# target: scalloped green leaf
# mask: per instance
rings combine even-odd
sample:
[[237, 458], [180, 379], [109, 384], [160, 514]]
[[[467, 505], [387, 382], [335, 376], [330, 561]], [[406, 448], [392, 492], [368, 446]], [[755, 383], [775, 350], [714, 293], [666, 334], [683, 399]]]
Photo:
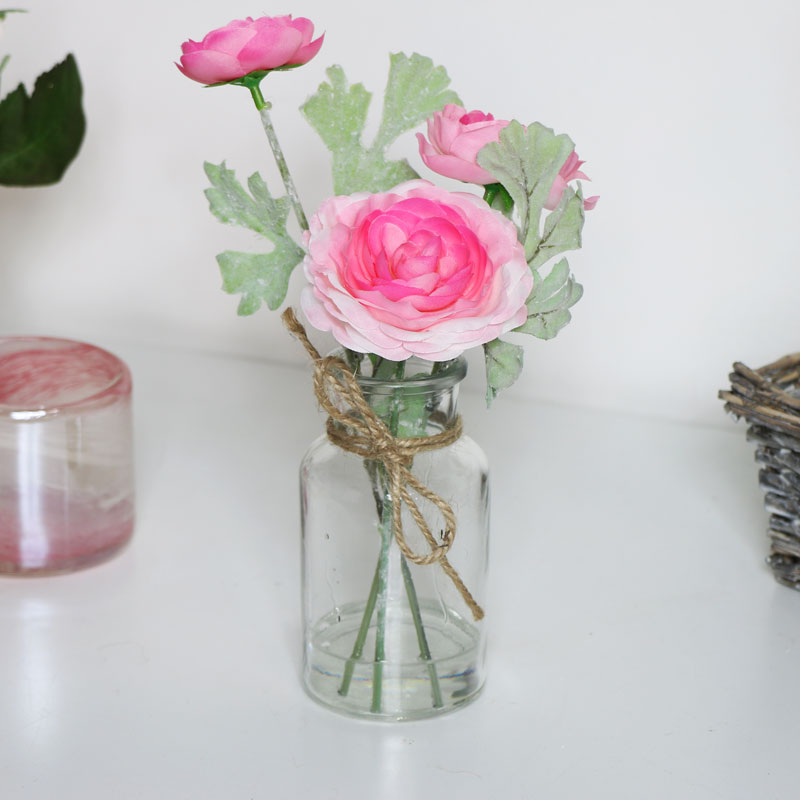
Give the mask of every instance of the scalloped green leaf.
[[432, 59], [414, 52], [410, 58], [403, 53], [390, 54], [390, 70], [385, 92], [382, 119], [373, 147], [382, 151], [397, 139], [399, 135], [413, 128], [449, 103], [461, 104], [458, 95], [448, 88], [450, 79], [444, 67], [434, 65]]
[[374, 143], [366, 148], [362, 141], [371, 95], [360, 83], [350, 86], [341, 67], [336, 64], [327, 70], [328, 81], [321, 84], [316, 93], [301, 106], [301, 111], [332, 154], [332, 171], [335, 194], [349, 194], [359, 191], [379, 192], [388, 190], [399, 183], [419, 177], [405, 159], [388, 160], [385, 151], [400, 134], [411, 128], [448, 102], [458, 102], [457, 94], [446, 89], [449, 79], [444, 68], [434, 66], [430, 59], [416, 54], [408, 57], [400, 53], [390, 55], [390, 71], [385, 92], [382, 119]]
[[290, 275], [298, 262], [298, 252], [302, 259], [302, 251], [279, 243], [270, 254], [226, 251], [218, 255], [217, 259], [223, 279], [223, 290], [230, 294], [242, 294], [237, 313], [243, 316], [255, 313], [264, 301], [271, 310], [277, 309], [286, 297]]
[[565, 134], [556, 135], [553, 130], [538, 123], [533, 123], [526, 128], [517, 121], [513, 121], [500, 132], [499, 141], [488, 144], [479, 151], [477, 158], [478, 163], [495, 177], [512, 196], [520, 217], [520, 240], [524, 245], [527, 260], [533, 259], [540, 242], [540, 220], [543, 207], [555, 179], [574, 147], [572, 140]]
[[585, 217], [582, 189], [578, 186], [577, 192], [570, 187], [566, 187], [559, 204], [546, 218], [541, 239], [529, 262], [530, 267], [534, 271], [554, 256], [567, 251], [581, 248], [581, 235]]
[[291, 273], [305, 254], [285, 229], [290, 207], [288, 197], [273, 198], [260, 175], [255, 172], [248, 180], [249, 194], [235, 177], [235, 172], [226, 168], [225, 163], [214, 165], [206, 162], [203, 166], [212, 186], [205, 191], [211, 211], [221, 222], [245, 227], [269, 239], [274, 244], [270, 253], [247, 253], [228, 251], [216, 256], [223, 278], [223, 290], [230, 294], [242, 293], [237, 311], [239, 315], [249, 315], [258, 310], [264, 301], [271, 310], [278, 308], [285, 298]]
[[333, 152], [360, 145], [361, 136], [365, 124], [372, 95], [360, 83], [350, 86], [340, 65], [333, 65], [326, 70], [329, 82], [320, 84], [316, 93], [310, 97], [301, 107], [302, 112], [328, 148]]
[[570, 322], [571, 316], [569, 309], [579, 301], [583, 294], [583, 287], [576, 282], [566, 259], [562, 259], [551, 268], [551, 272], [543, 279], [537, 271], [533, 271], [534, 285], [526, 304], [528, 311], [528, 319], [523, 325], [515, 329], [516, 332], [525, 333], [546, 340], [554, 338], [562, 328]]
[[500, 391], [509, 387], [517, 380], [522, 371], [524, 351], [522, 347], [504, 341], [498, 338], [484, 345], [484, 351], [486, 367], [487, 389], [486, 401], [488, 408]]

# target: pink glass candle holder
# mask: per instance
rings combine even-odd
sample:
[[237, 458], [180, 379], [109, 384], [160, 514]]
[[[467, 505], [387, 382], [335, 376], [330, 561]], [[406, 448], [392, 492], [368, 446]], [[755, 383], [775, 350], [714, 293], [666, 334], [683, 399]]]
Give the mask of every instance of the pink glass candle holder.
[[134, 522], [131, 402], [131, 375], [126, 365], [111, 353], [91, 345], [73, 341], [39, 337], [0, 338], [0, 573], [41, 575], [69, 571], [102, 561], [114, 554], [131, 538]]

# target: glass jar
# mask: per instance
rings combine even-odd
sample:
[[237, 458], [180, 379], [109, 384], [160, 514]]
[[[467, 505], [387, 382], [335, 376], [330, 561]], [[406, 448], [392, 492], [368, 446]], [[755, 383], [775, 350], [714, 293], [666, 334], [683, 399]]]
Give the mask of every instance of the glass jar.
[[40, 575], [66, 572], [105, 560], [125, 545], [131, 536], [134, 523], [131, 402], [131, 375], [126, 365], [111, 353], [89, 344], [69, 340], [39, 337], [0, 338], [0, 574]]
[[[484, 684], [485, 622], [481, 620], [487, 570], [489, 497], [487, 461], [481, 449], [466, 434], [442, 448], [416, 453], [409, 468], [414, 476], [450, 506], [456, 518], [455, 537], [445, 557], [474, 600], [472, 608], [440, 562], [420, 564], [403, 554], [396, 539], [392, 519], [394, 503], [401, 502], [402, 532], [413, 554], [428, 555], [432, 550], [406, 504], [391, 496], [388, 469], [382, 461], [367, 459], [339, 448], [324, 434], [311, 445], [301, 464], [301, 506], [303, 539], [304, 685], [313, 699], [335, 710], [357, 716], [388, 720], [418, 719], [451, 710], [475, 698]], [[370, 375], [357, 374], [366, 401], [395, 437], [414, 438], [436, 435], [456, 425], [458, 385], [467, 373], [464, 358], [436, 364], [413, 358], [406, 362], [378, 362]], [[440, 543], [445, 523], [436, 504], [411, 492], [436, 541]]]

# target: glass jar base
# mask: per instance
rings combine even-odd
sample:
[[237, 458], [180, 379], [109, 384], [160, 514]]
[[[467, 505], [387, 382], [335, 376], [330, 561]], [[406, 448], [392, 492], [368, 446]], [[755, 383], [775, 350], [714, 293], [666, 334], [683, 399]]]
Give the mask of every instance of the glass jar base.
[[379, 663], [369, 657], [375, 650], [377, 626], [374, 620], [368, 629], [360, 657], [353, 656], [365, 608], [364, 604], [349, 604], [333, 611], [318, 621], [308, 637], [304, 671], [305, 689], [314, 700], [331, 709], [348, 715], [387, 721], [423, 719], [459, 708], [477, 697], [482, 687], [484, 656], [480, 634], [475, 625], [438, 603], [422, 602], [420, 606], [422, 628], [430, 659], [420, 656], [420, 636], [409, 608], [389, 608], [386, 619], [386, 658]]
[[42, 576], [66, 573], [89, 567], [109, 559], [125, 546], [131, 538], [134, 526], [133, 500], [126, 499], [107, 506], [100, 501], [77, 497], [65, 499], [54, 492], [42, 492], [34, 498], [37, 502], [24, 502], [18, 492], [0, 492], [0, 575]]

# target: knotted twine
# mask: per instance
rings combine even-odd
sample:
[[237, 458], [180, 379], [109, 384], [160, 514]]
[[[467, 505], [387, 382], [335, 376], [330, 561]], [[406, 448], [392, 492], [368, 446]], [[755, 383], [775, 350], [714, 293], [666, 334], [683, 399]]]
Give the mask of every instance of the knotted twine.
[[[450, 428], [432, 436], [413, 438], [396, 438], [367, 402], [356, 378], [342, 359], [332, 356], [322, 357], [309, 340], [305, 330], [290, 307], [281, 315], [285, 326], [302, 344], [314, 363], [314, 390], [317, 401], [328, 414], [326, 432], [329, 440], [342, 449], [366, 459], [382, 462], [388, 476], [390, 496], [396, 501], [392, 504], [392, 525], [394, 538], [400, 550], [407, 559], [418, 565], [440, 564], [470, 609], [476, 622], [484, 617], [483, 611], [446, 557], [455, 539], [456, 523], [454, 512], [446, 501], [419, 481], [410, 470], [415, 454], [444, 448], [458, 440], [463, 430], [460, 415]], [[406, 505], [412, 517], [431, 549], [427, 554], [414, 553], [405, 539], [402, 521], [402, 504]], [[436, 540], [412, 495], [411, 490], [436, 506], [446, 524], [440, 541]], [[353, 410], [348, 414], [333, 401], [338, 399], [343, 407]]]

